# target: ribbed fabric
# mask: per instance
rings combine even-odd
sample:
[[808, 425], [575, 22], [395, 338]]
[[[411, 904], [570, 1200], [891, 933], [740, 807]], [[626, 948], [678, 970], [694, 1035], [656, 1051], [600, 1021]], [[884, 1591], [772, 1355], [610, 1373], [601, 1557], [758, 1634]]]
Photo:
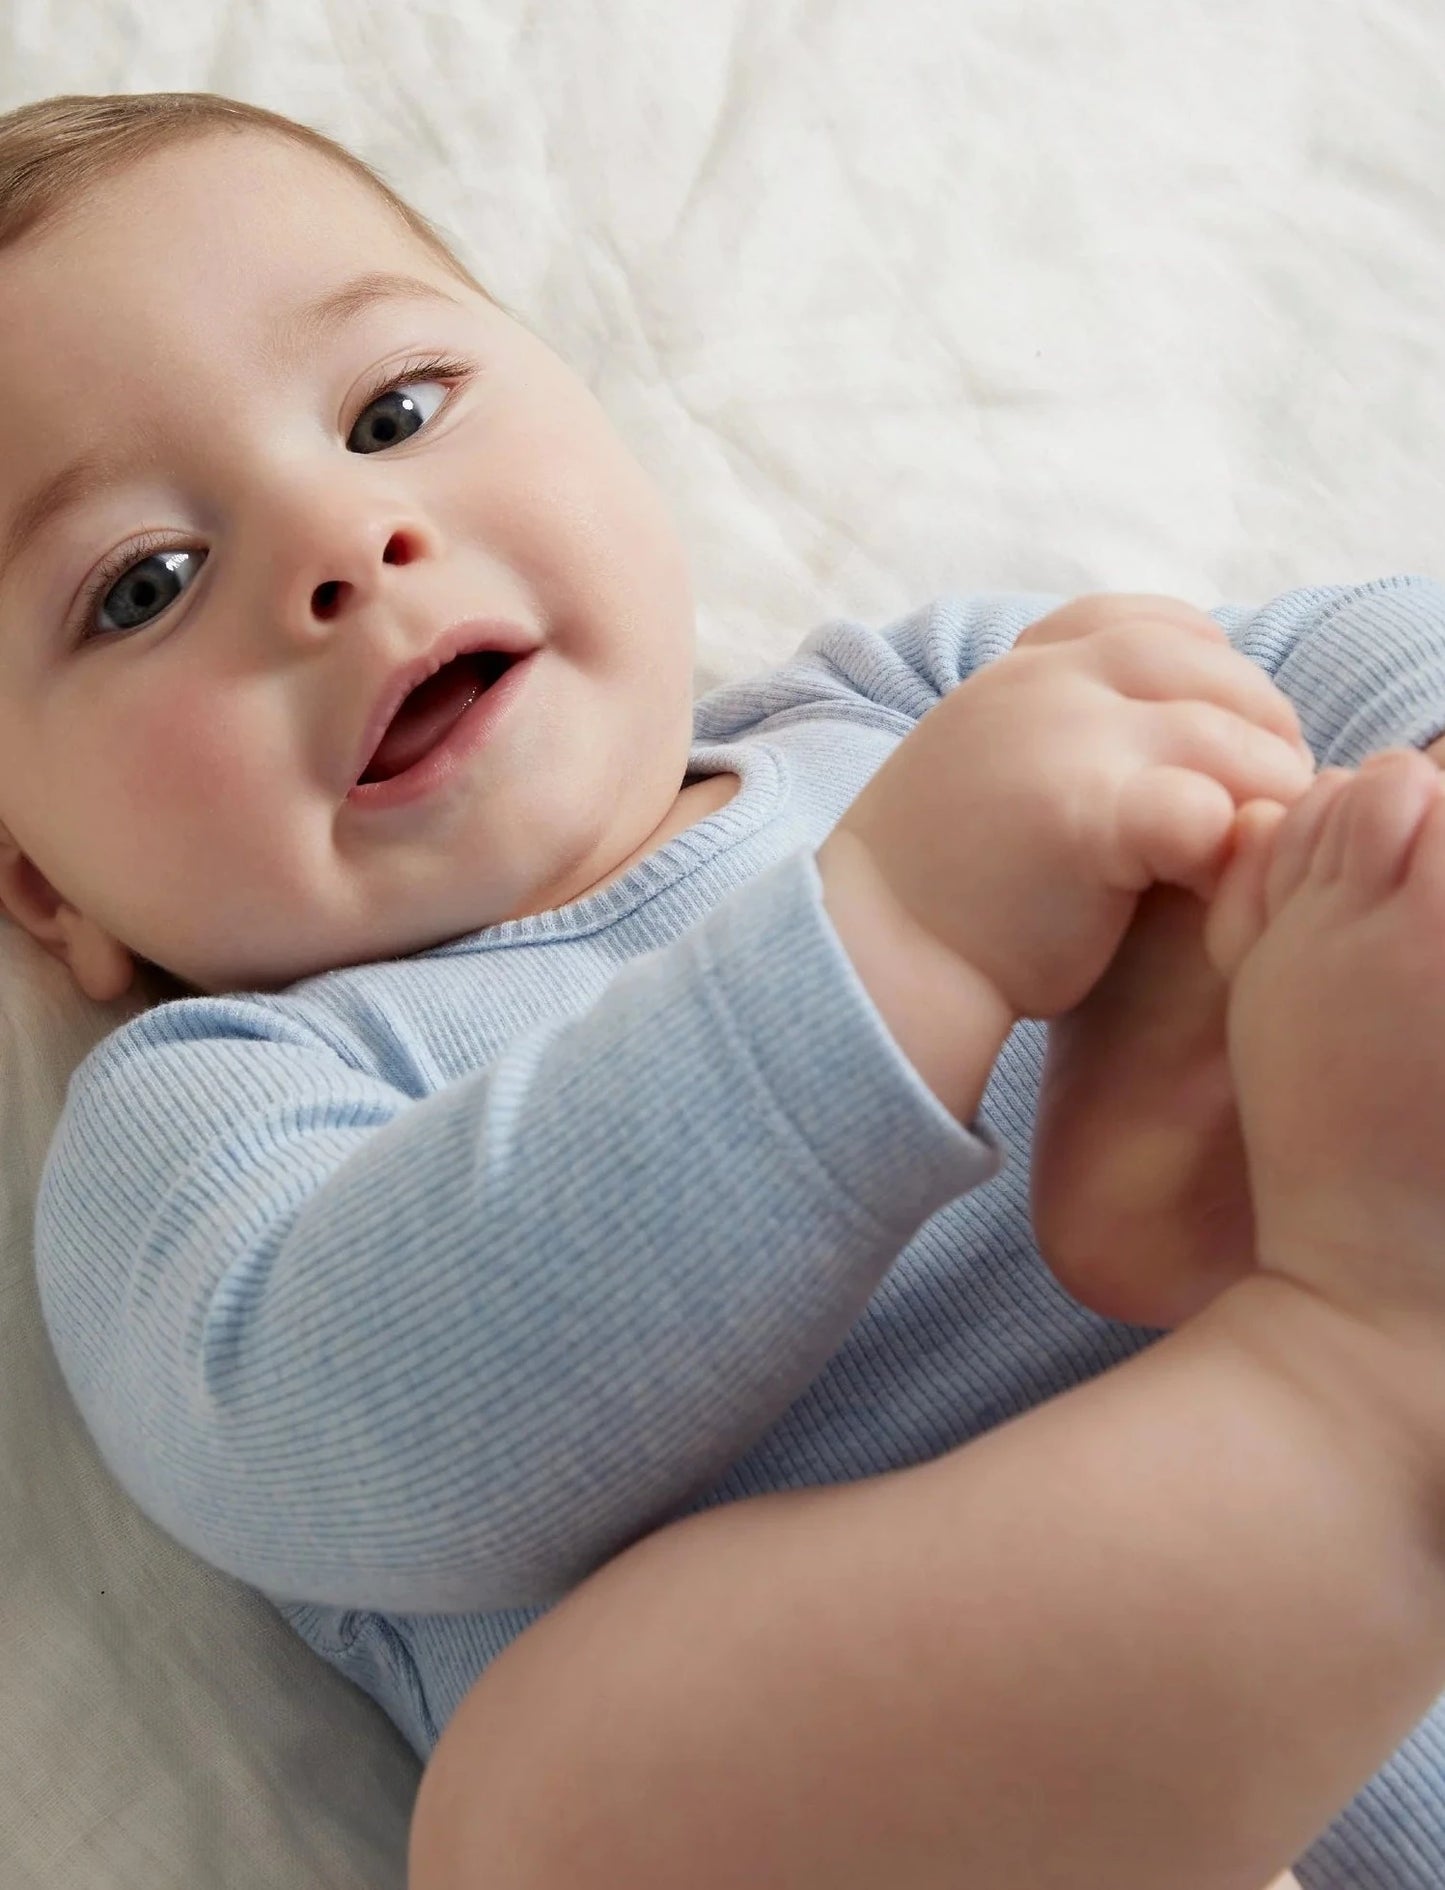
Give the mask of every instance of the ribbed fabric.
[[[823, 910], [814, 849], [919, 715], [1063, 598], [990, 595], [938, 601], [885, 630], [829, 624], [780, 670], [717, 690], [697, 705], [693, 771], [738, 773], [733, 800], [595, 895], [394, 960], [313, 976], [281, 992], [186, 998], [143, 1013], [100, 1042], [73, 1075], [36, 1200], [36, 1254], [43, 1312], [66, 1382], [111, 1471], [144, 1511], [194, 1553], [260, 1589], [313, 1648], [378, 1701], [423, 1758], [488, 1660], [604, 1559], [671, 1516], [771, 1489], [842, 1482], [929, 1459], [1122, 1361], [1159, 1335], [1091, 1315], [1054, 1284], [1028, 1235], [1026, 1163], [1044, 1035], [1024, 1025], [1007, 1044], [974, 1131], [955, 1123], [896, 1049]], [[1294, 699], [1319, 760], [1351, 762], [1387, 742], [1423, 744], [1445, 729], [1445, 589], [1401, 576], [1370, 585], [1293, 591], [1260, 611], [1226, 606], [1215, 615]], [[1299, 1868], [1308, 1890], [1436, 1890], [1445, 1879], [1445, 1715], [1428, 1723]]]

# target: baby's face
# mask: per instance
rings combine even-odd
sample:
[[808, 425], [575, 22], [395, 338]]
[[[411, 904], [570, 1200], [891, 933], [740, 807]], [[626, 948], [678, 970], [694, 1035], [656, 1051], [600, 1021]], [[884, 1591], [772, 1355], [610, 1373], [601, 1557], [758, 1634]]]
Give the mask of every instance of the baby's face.
[[[56, 224], [0, 254], [0, 382], [6, 389], [7, 448], [0, 462], [0, 820], [0, 899], [72, 963], [130, 964], [116, 940], [205, 990], [275, 988], [322, 969], [404, 955], [506, 918], [568, 902], [610, 875], [670, 814], [685, 774], [690, 732], [694, 612], [683, 553], [661, 500], [582, 383], [533, 335], [453, 276], [368, 190], [318, 155], [253, 135], [221, 136], [146, 157]], [[351, 797], [367, 728], [389, 683], [460, 622], [502, 619], [531, 653], [486, 737], [439, 787], [401, 806], [372, 806]], [[105, 470], [12, 544], [34, 494], [92, 455]], [[381, 271], [411, 277], [421, 291], [356, 297], [312, 323], [303, 311]]]

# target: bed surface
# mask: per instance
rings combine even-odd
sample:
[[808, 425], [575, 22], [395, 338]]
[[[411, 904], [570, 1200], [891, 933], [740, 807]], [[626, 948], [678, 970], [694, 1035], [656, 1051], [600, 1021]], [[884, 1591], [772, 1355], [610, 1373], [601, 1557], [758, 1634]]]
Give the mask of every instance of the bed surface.
[[[694, 561], [702, 686], [785, 657], [818, 621], [845, 613], [879, 623], [940, 590], [1164, 590], [1199, 604], [1260, 601], [1294, 585], [1440, 568], [1445, 484], [1445, 124], [1439, 92], [1445, 21], [1437, 0], [1212, 0], [1155, 8], [1008, 0], [901, 8], [894, 0], [708, 0], [707, 6], [419, 0], [408, 8], [327, 1], [0, 0], [0, 109], [58, 91], [220, 90], [303, 118], [351, 145], [446, 230], [486, 284], [584, 374], [644, 464], [665, 483]], [[0, 934], [6, 1154], [0, 1280], [0, 1467], [8, 1524], [0, 1539], [0, 1881], [6, 1890], [400, 1890], [416, 1761], [376, 1708], [297, 1642], [262, 1601], [163, 1538], [111, 1484], [73, 1413], [44, 1341], [29, 1265], [33, 1193], [70, 1069], [134, 1005], [91, 1006], [38, 948], [6, 927]]]

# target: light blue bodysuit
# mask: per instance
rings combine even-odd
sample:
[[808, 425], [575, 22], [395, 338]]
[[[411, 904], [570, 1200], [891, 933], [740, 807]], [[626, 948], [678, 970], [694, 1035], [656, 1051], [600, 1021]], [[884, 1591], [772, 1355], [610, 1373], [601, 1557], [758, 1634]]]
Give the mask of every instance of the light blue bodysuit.
[[[735, 797], [598, 893], [404, 957], [309, 977], [279, 992], [184, 998], [144, 1012], [100, 1042], [75, 1071], [42, 1177], [34, 1226], [42, 1311], [67, 1384], [111, 1471], [149, 1517], [199, 1556], [261, 1590], [312, 1647], [378, 1702], [423, 1758], [484, 1666], [537, 1616], [622, 1546], [680, 1513], [761, 1492], [859, 1479], [931, 1458], [1124, 1360], [1160, 1335], [1090, 1314], [1053, 1282], [1029, 1235], [1027, 1159], [1045, 1032], [1027, 1023], [1010, 1036], [972, 1130], [946, 1113], [893, 1042], [840, 945], [822, 904], [814, 851], [876, 769], [930, 706], [1065, 598], [990, 594], [937, 601], [882, 631], [828, 624], [783, 668], [715, 691], [697, 705], [691, 772], [738, 774]], [[1422, 745], [1445, 730], [1445, 587], [1404, 575], [1362, 586], [1294, 590], [1259, 611], [1227, 606], [1214, 616], [1293, 700], [1319, 762], [1351, 763], [1386, 744]], [[1445, 1880], [1445, 1700], [1297, 1868], [1307, 1890], [1437, 1890]]]

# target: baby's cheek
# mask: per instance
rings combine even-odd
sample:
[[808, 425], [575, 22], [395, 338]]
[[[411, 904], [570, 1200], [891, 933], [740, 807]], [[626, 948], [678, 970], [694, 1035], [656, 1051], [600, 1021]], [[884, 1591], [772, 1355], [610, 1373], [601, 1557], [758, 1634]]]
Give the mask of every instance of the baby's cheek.
[[1428, 758], [1434, 762], [1437, 767], [1445, 769], [1445, 735], [1442, 736], [1425, 748], [1424, 752]]

